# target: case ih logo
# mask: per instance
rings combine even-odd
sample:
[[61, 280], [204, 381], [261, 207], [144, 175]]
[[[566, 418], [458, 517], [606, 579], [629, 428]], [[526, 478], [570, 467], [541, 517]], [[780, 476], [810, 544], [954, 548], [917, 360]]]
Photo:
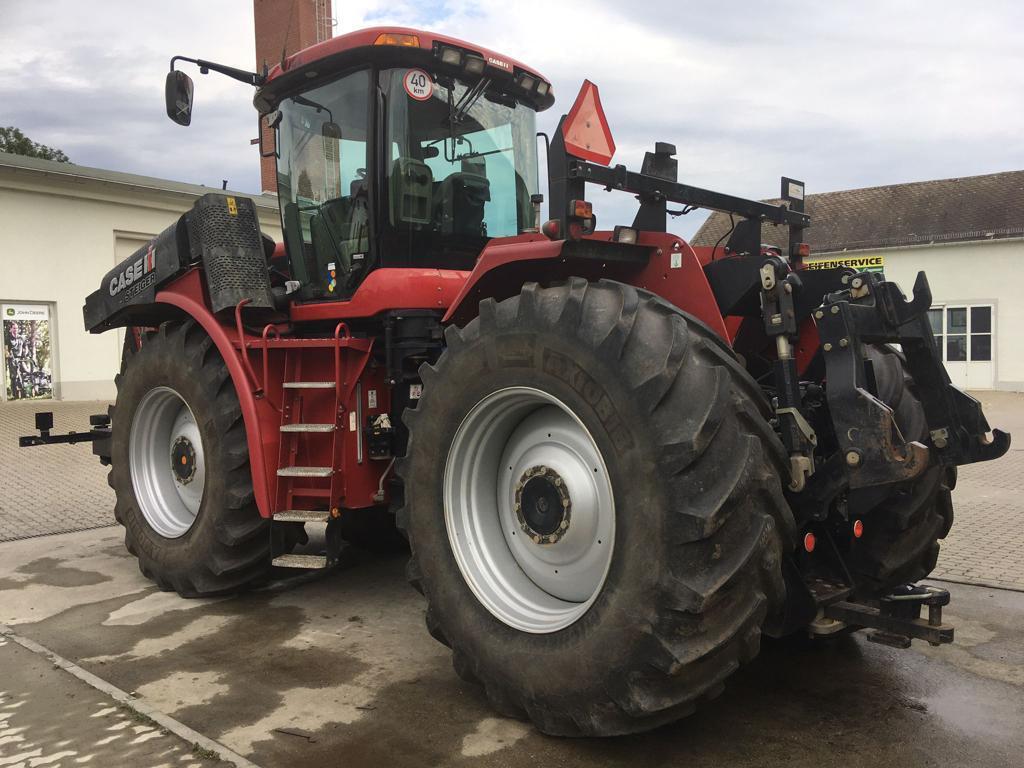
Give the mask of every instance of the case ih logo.
[[118, 274], [111, 278], [109, 289], [110, 296], [116, 296], [122, 291], [138, 281], [143, 277], [153, 271], [155, 264], [155, 246], [150, 243], [145, 255], [123, 269]]
[[510, 72], [512, 71], [512, 67], [509, 63], [505, 61], [492, 56], [487, 56], [487, 62], [491, 65]]

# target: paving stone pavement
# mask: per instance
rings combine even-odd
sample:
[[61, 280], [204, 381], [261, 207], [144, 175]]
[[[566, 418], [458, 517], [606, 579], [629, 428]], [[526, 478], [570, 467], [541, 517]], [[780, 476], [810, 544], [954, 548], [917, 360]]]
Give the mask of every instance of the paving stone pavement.
[[990, 425], [1009, 431], [1013, 438], [1010, 451], [999, 460], [959, 467], [957, 486], [953, 494], [955, 519], [951, 532], [942, 544], [938, 564], [932, 577], [966, 583], [1024, 590], [1024, 394], [1000, 392], [975, 393], [981, 400]]
[[94, 766], [98, 768], [209, 768], [229, 765], [163, 729], [156, 723], [71, 677], [43, 658], [0, 636], [0, 663], [5, 673], [0, 692], [0, 766], [15, 768]]
[[88, 415], [107, 412], [107, 402], [33, 402], [29, 403], [0, 403], [0, 541], [5, 541], [89, 529], [113, 524], [114, 493], [106, 484], [106, 470], [92, 454], [90, 444], [40, 446], [18, 449], [17, 436], [34, 433], [34, 413], [51, 409], [54, 413], [54, 432], [87, 431], [89, 427]]
[[[106, 402], [56, 402], [47, 404], [0, 404], [0, 542], [112, 525], [114, 497], [106, 482], [106, 471], [93, 456], [89, 444], [51, 446], [17, 449], [17, 435], [32, 433], [35, 410], [53, 409], [56, 431], [87, 429], [89, 415], [106, 411]], [[998, 461], [961, 467], [954, 502], [956, 518], [951, 534], [943, 543], [938, 565], [932, 576], [961, 582], [1024, 590], [1024, 394], [995, 392], [980, 394], [990, 423], [1016, 433], [1017, 448]]]

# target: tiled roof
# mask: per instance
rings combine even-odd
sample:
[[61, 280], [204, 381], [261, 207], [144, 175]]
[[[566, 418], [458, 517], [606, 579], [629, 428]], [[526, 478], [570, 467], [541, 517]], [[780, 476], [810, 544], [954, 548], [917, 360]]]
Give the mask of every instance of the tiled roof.
[[[993, 174], [865, 188], [807, 195], [805, 207], [813, 222], [803, 238], [810, 243], [813, 254], [850, 250], [864, 250], [936, 243], [978, 241], [1024, 236], [1024, 170]], [[713, 245], [730, 229], [729, 215], [715, 212], [703, 224], [691, 241], [693, 245]], [[762, 227], [762, 242], [786, 246], [786, 229], [768, 224]]]

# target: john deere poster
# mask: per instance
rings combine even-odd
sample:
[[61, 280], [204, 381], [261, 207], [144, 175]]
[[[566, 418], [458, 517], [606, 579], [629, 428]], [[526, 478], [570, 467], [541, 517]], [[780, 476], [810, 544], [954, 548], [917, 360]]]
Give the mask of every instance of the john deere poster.
[[51, 343], [49, 328], [49, 307], [45, 305], [10, 304], [0, 306], [0, 316], [2, 320], [2, 344], [5, 367], [5, 377], [6, 396], [8, 400], [43, 399], [52, 397]]
[[846, 256], [837, 255], [818, 258], [808, 258], [804, 263], [807, 269], [825, 269], [841, 267], [851, 268], [859, 272], [882, 272], [884, 268], [884, 257], [880, 255]]

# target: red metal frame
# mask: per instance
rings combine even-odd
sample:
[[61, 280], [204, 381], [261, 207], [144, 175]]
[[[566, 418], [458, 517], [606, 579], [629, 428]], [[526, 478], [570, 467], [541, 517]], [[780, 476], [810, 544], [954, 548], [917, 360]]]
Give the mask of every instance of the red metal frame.
[[[334, 321], [334, 334], [322, 337], [294, 337], [292, 324], [266, 325], [258, 335], [245, 329], [242, 302], [229, 323], [211, 313], [199, 270], [191, 270], [157, 293], [155, 301], [176, 307], [197, 321], [211, 338], [225, 362], [237, 392], [248, 441], [255, 499], [261, 515], [268, 517], [298, 496], [316, 500], [318, 504], [354, 508], [375, 505], [377, 488], [386, 468], [383, 462], [370, 461], [361, 449], [364, 420], [350, 414], [376, 415], [390, 410], [390, 391], [381, 368], [369, 366], [375, 340], [351, 336], [349, 321], [371, 317], [392, 309], [443, 309], [443, 323], [466, 323], [476, 315], [479, 302], [485, 298], [504, 298], [518, 292], [521, 283], [539, 276], [552, 280], [574, 276], [615, 279], [650, 291], [698, 319], [731, 344], [739, 327], [737, 318], [723, 318], [702, 268], [710, 257], [710, 249], [693, 249], [679, 237], [665, 233], [641, 232], [638, 243], [654, 250], [645, 265], [606, 265], [597, 260], [564, 257], [564, 241], [552, 241], [538, 234], [491, 240], [471, 271], [406, 268], [383, 268], [372, 271], [349, 300], [290, 305], [291, 323]], [[337, 424], [334, 440], [317, 443], [314, 438], [290, 434], [286, 443], [280, 426], [305, 416], [303, 408]], [[311, 481], [302, 486], [277, 477], [277, 470], [286, 458], [335, 468], [329, 481]], [[334, 379], [330, 402], [315, 403], [312, 395], [289, 395], [283, 386], [287, 375], [319, 376], [319, 380]], [[805, 371], [819, 346], [813, 321], [804, 322], [796, 348], [799, 371]], [[591, 238], [610, 242], [612, 232], [597, 232]], [[259, 354], [259, 375], [249, 355]]]
[[[210, 337], [226, 365], [238, 396], [247, 437], [255, 500], [261, 516], [269, 517], [279, 508], [284, 478], [278, 478], [282, 421], [290, 417], [284, 393], [287, 355], [297, 355], [303, 369], [337, 382], [331, 391], [330, 412], [322, 417], [339, 422], [339, 432], [347, 426], [340, 417], [347, 413], [365, 411], [368, 416], [390, 409], [390, 397], [381, 372], [367, 370], [375, 340], [352, 337], [344, 322], [337, 323], [333, 336], [326, 338], [296, 338], [282, 336], [282, 326], [266, 325], [259, 336], [247, 332], [241, 321], [244, 302], [235, 309], [234, 323], [228, 325], [209, 311], [201, 274], [194, 268], [157, 293], [155, 302], [176, 307], [199, 323]], [[358, 455], [356, 441], [342, 437], [333, 443], [318, 445], [309, 439], [298, 454], [311, 465], [336, 467], [334, 475], [323, 489], [311, 483], [312, 496], [322, 496], [329, 506], [364, 507], [373, 505], [379, 481], [386, 467]], [[361, 382], [374, 388], [376, 407], [354, 403]], [[258, 377], [249, 355], [254, 352], [260, 355], [262, 377]], [[356, 423], [354, 428], [361, 431], [364, 424]]]
[[369, 318], [391, 309], [446, 309], [455, 301], [470, 273], [464, 271], [415, 268], [378, 268], [368, 274], [350, 300], [313, 303], [292, 303], [290, 310], [291, 321], [296, 322]]

